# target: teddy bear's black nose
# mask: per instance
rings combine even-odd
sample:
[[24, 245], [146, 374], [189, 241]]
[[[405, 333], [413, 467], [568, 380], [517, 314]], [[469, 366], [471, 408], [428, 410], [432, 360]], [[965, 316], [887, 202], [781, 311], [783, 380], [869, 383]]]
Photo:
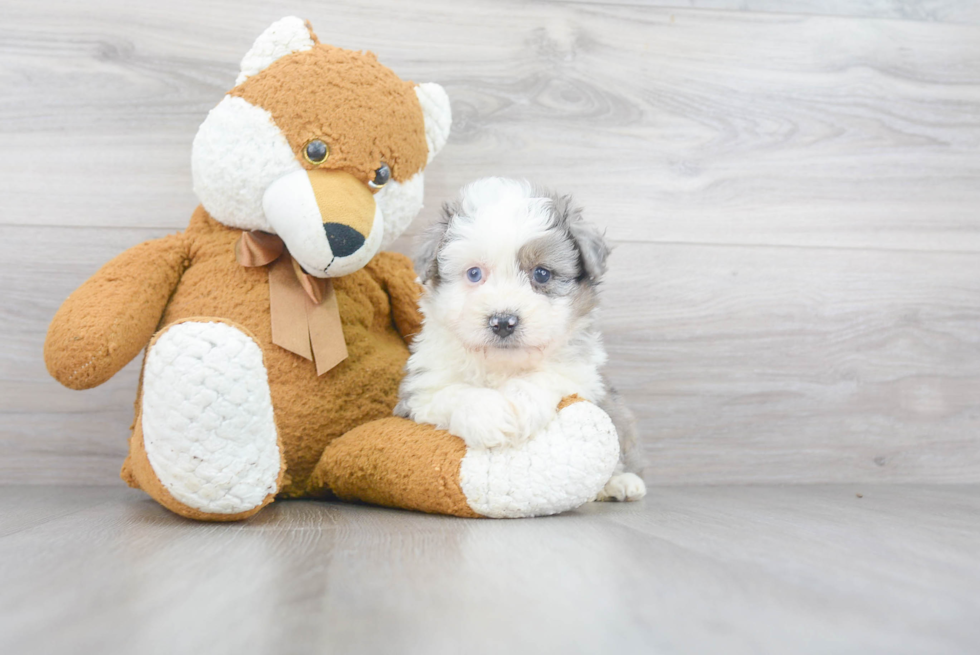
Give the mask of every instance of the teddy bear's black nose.
[[515, 330], [519, 322], [518, 316], [511, 314], [495, 314], [490, 317], [488, 322], [490, 328], [498, 337], [505, 338], [510, 336]]
[[349, 226], [339, 223], [325, 223], [324, 228], [328, 242], [335, 257], [345, 257], [354, 253], [364, 245], [365, 238], [362, 234]]

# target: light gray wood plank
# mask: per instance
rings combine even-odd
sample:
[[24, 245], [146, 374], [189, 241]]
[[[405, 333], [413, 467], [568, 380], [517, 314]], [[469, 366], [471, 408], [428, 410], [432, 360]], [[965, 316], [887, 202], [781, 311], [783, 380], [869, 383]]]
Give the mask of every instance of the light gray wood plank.
[[99, 486], [71, 487], [50, 485], [48, 486], [36, 486], [14, 492], [9, 487], [4, 490], [4, 501], [0, 503], [0, 538], [62, 518], [76, 512], [87, 510], [104, 503], [113, 502], [117, 503], [127, 495], [119, 486]]
[[[431, 3], [401, 7], [379, 2], [332, 5], [329, 12], [313, 2], [270, 7], [255, 3], [169, 4], [166, 13], [151, 4], [6, 3], [3, 80], [10, 98], [0, 109], [0, 171], [11, 186], [0, 198], [0, 221], [15, 224], [181, 227], [193, 205], [188, 176], [190, 143], [197, 125], [231, 83], [238, 60], [258, 31], [281, 14], [294, 11], [320, 24], [323, 38], [347, 47], [370, 48], [406, 78], [443, 82], [454, 102], [455, 122], [450, 144], [430, 170], [428, 198], [432, 208], [469, 180], [487, 174], [521, 175], [576, 193], [591, 213], [619, 240], [955, 250], [979, 250], [980, 236], [975, 208], [980, 202], [980, 26], [666, 9], [635, 6], [543, 3]], [[52, 166], [48, 144], [66, 144], [65, 166]]]
[[[177, 518], [135, 491], [119, 489], [108, 499], [0, 538], [0, 647], [5, 652], [278, 653], [311, 652], [500, 653], [560, 652], [891, 653], [973, 653], [980, 635], [980, 491], [979, 487], [680, 487], [660, 490], [635, 505], [593, 504], [559, 517], [516, 521], [464, 520], [340, 504], [301, 502], [276, 503], [245, 524], [197, 524]], [[0, 520], [25, 505], [53, 508], [59, 492], [68, 497], [79, 492], [69, 486], [39, 490], [9, 487], [0, 491]]]
[[817, 1], [809, 0], [561, 0], [565, 2], [604, 3], [623, 5], [667, 7], [686, 9], [760, 12], [769, 13], [834, 16], [849, 18], [872, 18], [914, 21], [980, 24], [980, 5], [972, 0], [821, 0]]
[[980, 482], [980, 257], [971, 255], [777, 248], [726, 248], [680, 245], [623, 244], [613, 253], [611, 274], [605, 288], [605, 334], [610, 353], [609, 376], [636, 410], [649, 461], [648, 480], [669, 483], [750, 482], [764, 471], [767, 481], [845, 482], [858, 481]]
[[[637, 413], [648, 460], [647, 479], [656, 484], [775, 482], [980, 482], [980, 254], [621, 243], [614, 251], [603, 298], [603, 324], [610, 356], [607, 375]], [[140, 361], [136, 361], [103, 387], [82, 393], [63, 389], [49, 377], [39, 357], [47, 324], [63, 297], [119, 250], [164, 231], [0, 227], [0, 259], [16, 265], [0, 274], [0, 304], [18, 309], [0, 317], [0, 410], [6, 423], [0, 433], [0, 478], [10, 481], [100, 483], [114, 481], [125, 452]], [[42, 253], [48, 248], [72, 253], [63, 262], [43, 262]]]

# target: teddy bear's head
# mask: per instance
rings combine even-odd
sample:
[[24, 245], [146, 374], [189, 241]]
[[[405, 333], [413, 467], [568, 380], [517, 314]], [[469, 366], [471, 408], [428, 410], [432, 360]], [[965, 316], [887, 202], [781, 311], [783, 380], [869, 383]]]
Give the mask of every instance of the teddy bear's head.
[[346, 275], [364, 266], [378, 251], [399, 236], [422, 208], [424, 168], [447, 141], [451, 118], [446, 92], [437, 84], [419, 84], [403, 81], [368, 52], [350, 51], [320, 43], [307, 22], [291, 16], [274, 23], [258, 38], [243, 60], [236, 85], [210, 113], [195, 136], [192, 158], [194, 190], [208, 214], [224, 225], [245, 230], [260, 230], [280, 235], [293, 258], [310, 274], [321, 278]]

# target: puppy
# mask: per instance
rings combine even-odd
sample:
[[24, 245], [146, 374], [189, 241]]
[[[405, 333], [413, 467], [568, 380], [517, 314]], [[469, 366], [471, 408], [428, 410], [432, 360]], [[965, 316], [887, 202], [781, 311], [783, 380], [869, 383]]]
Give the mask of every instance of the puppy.
[[560, 399], [574, 393], [606, 410], [617, 428], [621, 443], [621, 460], [613, 476], [599, 496], [599, 500], [635, 500], [645, 496], [645, 486], [640, 476], [634, 419], [619, 397], [609, 388], [599, 370], [607, 358], [596, 322], [598, 287], [605, 271], [609, 249], [600, 231], [582, 219], [580, 210], [572, 206], [569, 198], [534, 189], [528, 182], [486, 177], [463, 188], [457, 200], [445, 206], [442, 217], [425, 235], [415, 264], [425, 289], [419, 304], [425, 321], [412, 347], [395, 414], [446, 429], [474, 448], [491, 448], [528, 439], [555, 418]]

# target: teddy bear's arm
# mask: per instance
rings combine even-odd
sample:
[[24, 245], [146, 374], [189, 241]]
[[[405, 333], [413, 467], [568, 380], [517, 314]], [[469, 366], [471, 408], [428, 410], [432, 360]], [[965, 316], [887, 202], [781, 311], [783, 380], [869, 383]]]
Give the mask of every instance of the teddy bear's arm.
[[410, 260], [402, 254], [382, 251], [369, 265], [372, 273], [384, 286], [389, 297], [394, 324], [399, 333], [407, 343], [411, 343], [412, 339], [421, 329], [422, 318], [418, 308], [418, 303], [422, 290]]
[[156, 331], [167, 303], [188, 264], [188, 249], [183, 235], [178, 234], [143, 243], [127, 250], [110, 261], [67, 298], [56, 314], [48, 330], [44, 348], [45, 360], [49, 373], [65, 386], [75, 389], [85, 389], [97, 386], [109, 379], [140, 352]]

